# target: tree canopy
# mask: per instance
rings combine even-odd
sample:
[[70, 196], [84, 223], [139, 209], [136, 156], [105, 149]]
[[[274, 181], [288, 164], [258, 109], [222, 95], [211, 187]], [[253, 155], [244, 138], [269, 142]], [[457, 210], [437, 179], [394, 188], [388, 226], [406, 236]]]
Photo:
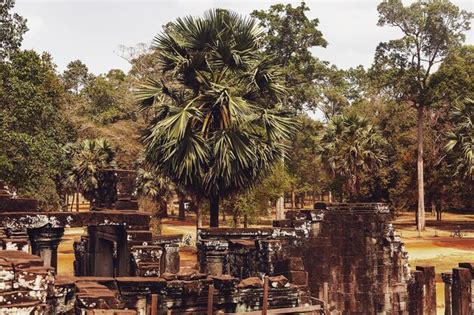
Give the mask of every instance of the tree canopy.
[[211, 226], [217, 226], [218, 202], [220, 198], [252, 186], [280, 159], [286, 148], [283, 141], [289, 137], [294, 127], [294, 122], [281, 107], [280, 99], [285, 93], [275, 61], [263, 55], [259, 46], [261, 33], [253, 19], [244, 18], [232, 12], [218, 9], [206, 12], [203, 17], [188, 17], [180, 19], [168, 26], [167, 30], [155, 38], [155, 44], [163, 71], [162, 80], [151, 79], [148, 85], [143, 86], [139, 94], [143, 109], [154, 110], [154, 119], [150, 124], [144, 137], [147, 161], [162, 174], [168, 177], [178, 185], [190, 191], [209, 198], [211, 203]]

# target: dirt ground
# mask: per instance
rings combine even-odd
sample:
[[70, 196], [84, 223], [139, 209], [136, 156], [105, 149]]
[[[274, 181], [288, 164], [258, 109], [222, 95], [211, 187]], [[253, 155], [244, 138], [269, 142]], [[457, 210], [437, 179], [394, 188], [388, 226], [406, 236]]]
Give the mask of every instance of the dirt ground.
[[[394, 222], [394, 226], [404, 242], [409, 256], [410, 266], [414, 269], [416, 265], [430, 265], [435, 266], [437, 277], [437, 294], [438, 314], [444, 314], [444, 286], [440, 276], [440, 272], [448, 272], [460, 262], [474, 262], [474, 215], [464, 215], [443, 213], [443, 221], [437, 222], [434, 217], [427, 213], [427, 229], [419, 234], [415, 227], [415, 218], [413, 213], [402, 213]], [[73, 263], [74, 259], [73, 248], [73, 242], [80, 239], [80, 235], [85, 232], [83, 228], [66, 229], [64, 237], [59, 247], [58, 258], [58, 275], [73, 275]], [[194, 241], [196, 233], [194, 218], [190, 217], [184, 222], [171, 218], [162, 221], [162, 233], [167, 235], [172, 234], [178, 234], [191, 235]], [[196, 251], [194, 247], [189, 246], [181, 248], [181, 256], [182, 266], [196, 267]], [[464, 238], [455, 238], [451, 237], [452, 231], [459, 225], [464, 234]]]
[[[430, 265], [435, 267], [436, 273], [436, 281], [438, 314], [444, 314], [444, 286], [440, 274], [443, 272], [449, 272], [461, 262], [474, 262], [474, 215], [465, 215], [444, 213], [442, 222], [436, 221], [434, 216], [427, 213], [427, 229], [419, 234], [415, 227], [415, 220], [414, 213], [404, 213], [395, 220], [394, 225], [397, 231], [401, 236], [409, 256], [410, 266], [414, 269], [416, 265]], [[457, 227], [458, 225], [464, 234], [462, 238], [452, 238], [452, 233]]]

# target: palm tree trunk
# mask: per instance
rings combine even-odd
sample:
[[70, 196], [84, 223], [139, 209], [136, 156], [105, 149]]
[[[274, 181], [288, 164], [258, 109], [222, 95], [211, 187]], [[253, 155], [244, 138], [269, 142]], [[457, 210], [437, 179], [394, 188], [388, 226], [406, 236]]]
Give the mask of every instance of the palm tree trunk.
[[210, 227], [218, 227], [219, 225], [219, 196], [213, 196], [209, 198], [210, 206]]
[[76, 191], [76, 212], [79, 212], [79, 193], [80, 192]]
[[291, 208], [294, 209], [296, 208], [295, 191], [292, 187], [291, 196]]
[[359, 178], [357, 174], [355, 174], [355, 180], [354, 178], [355, 184], [355, 201], [360, 201], [360, 182]]
[[184, 221], [185, 219], [185, 209], [184, 200], [185, 196], [183, 194], [179, 193], [178, 195], [179, 201], [179, 208], [178, 219]]
[[417, 220], [417, 231], [425, 231], [425, 220], [424, 197], [424, 180], [423, 167], [424, 169], [423, 156], [424, 151], [423, 144], [423, 131], [424, 111], [424, 107], [422, 104], [418, 104], [417, 134], [417, 140], [418, 144], [417, 149], [418, 156], [417, 157], [417, 175], [418, 197]]
[[72, 193], [72, 197], [70, 211], [72, 212], [73, 211], [73, 207], [74, 203], [75, 195], [76, 194]]
[[233, 223], [235, 228], [239, 227], [238, 226], [239, 216], [239, 212], [235, 208], [234, 206], [233, 215]]

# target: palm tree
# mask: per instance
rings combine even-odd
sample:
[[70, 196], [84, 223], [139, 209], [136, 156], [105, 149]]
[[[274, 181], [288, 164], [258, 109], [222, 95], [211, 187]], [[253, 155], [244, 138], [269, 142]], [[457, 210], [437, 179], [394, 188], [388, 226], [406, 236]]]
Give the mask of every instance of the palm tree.
[[78, 194], [82, 193], [85, 198], [90, 201], [90, 207], [93, 208], [97, 198], [98, 190], [101, 178], [101, 170], [107, 169], [115, 167], [115, 151], [106, 139], [101, 138], [99, 139], [87, 139], [75, 144], [68, 144], [65, 148], [66, 153], [69, 157], [70, 163], [70, 167], [66, 181], [69, 187], [73, 187], [76, 191], [76, 208], [79, 212]]
[[137, 174], [137, 189], [139, 194], [143, 196], [148, 196], [155, 202], [159, 205], [159, 210], [157, 216], [161, 218], [163, 216], [167, 216], [167, 200], [173, 196], [173, 192], [175, 189], [174, 185], [166, 178], [159, 176], [154, 172], [148, 169], [140, 168]]
[[333, 175], [341, 177], [345, 180], [346, 187], [349, 192], [351, 200], [357, 200], [360, 196], [360, 179], [362, 174], [370, 173], [379, 168], [386, 159], [384, 149], [386, 142], [377, 129], [366, 119], [354, 115], [349, 116], [336, 116], [331, 119], [320, 139], [320, 147], [319, 149], [322, 161], [333, 174]]
[[450, 163], [455, 170], [455, 175], [463, 177], [472, 180], [474, 179], [474, 100], [468, 99], [463, 102], [458, 104], [450, 114], [450, 118], [455, 128], [447, 134], [448, 142], [445, 147]]
[[158, 51], [162, 72], [161, 79], [152, 79], [137, 92], [142, 108], [153, 112], [154, 117], [148, 126], [144, 139], [147, 162], [191, 195], [209, 199], [212, 227], [218, 227], [219, 199], [252, 186], [268, 171], [275, 162], [280, 161], [286, 147], [283, 143], [293, 132], [295, 124], [289, 113], [283, 111], [280, 99], [286, 92], [280, 81], [280, 75], [274, 61], [261, 53], [261, 33], [253, 19], [243, 18], [237, 14], [226, 10], [217, 9], [206, 12], [202, 18], [186, 17], [168, 25], [166, 31], [155, 38], [154, 45]]

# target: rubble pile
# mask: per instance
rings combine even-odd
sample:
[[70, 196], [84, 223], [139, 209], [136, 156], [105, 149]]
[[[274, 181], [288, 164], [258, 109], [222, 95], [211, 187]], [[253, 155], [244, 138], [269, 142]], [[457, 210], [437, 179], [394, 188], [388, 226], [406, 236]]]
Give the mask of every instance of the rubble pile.
[[48, 314], [49, 310], [47, 301], [54, 279], [51, 268], [43, 267], [43, 261], [38, 257], [21, 251], [11, 250], [0, 251], [0, 314]]

